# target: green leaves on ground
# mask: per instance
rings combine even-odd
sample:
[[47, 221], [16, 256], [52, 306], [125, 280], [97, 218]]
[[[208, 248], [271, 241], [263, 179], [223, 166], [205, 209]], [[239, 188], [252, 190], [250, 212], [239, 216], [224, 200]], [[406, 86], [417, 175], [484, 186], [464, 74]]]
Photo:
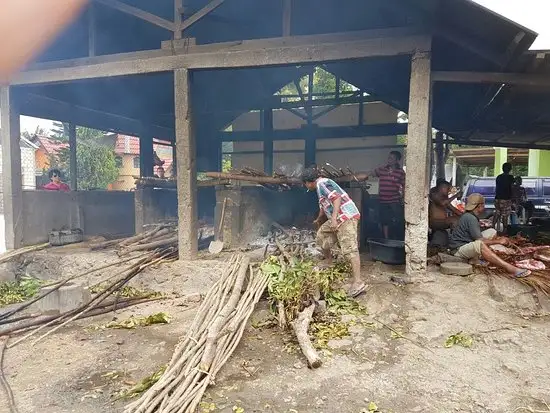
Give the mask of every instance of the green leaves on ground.
[[348, 323], [337, 321], [324, 321], [322, 322], [315, 322], [311, 323], [310, 328], [310, 333], [314, 338], [314, 346], [318, 349], [325, 349], [329, 347], [327, 345], [330, 340], [335, 339], [339, 339], [350, 335], [348, 327], [350, 327]]
[[464, 347], [469, 348], [473, 345], [473, 337], [469, 335], [464, 333], [462, 331], [452, 335], [450, 335], [445, 342], [445, 348], [449, 348], [454, 346], [455, 345], [459, 345]]
[[364, 308], [348, 297], [344, 291], [334, 286], [341, 282], [350, 271], [349, 264], [339, 263], [326, 269], [320, 269], [316, 267], [313, 261], [299, 259], [292, 257], [290, 264], [285, 263], [282, 258], [273, 256], [264, 261], [260, 268], [269, 278], [268, 288], [269, 296], [273, 303], [282, 302], [285, 308], [287, 320], [294, 320], [298, 312], [302, 310], [303, 305], [314, 300], [319, 293], [327, 301], [327, 309], [331, 312], [340, 314], [345, 313], [359, 313], [364, 312]]
[[24, 277], [19, 281], [0, 283], [0, 306], [3, 306], [26, 301], [36, 295], [40, 289], [41, 281], [35, 278], [29, 277]]
[[132, 316], [127, 319], [120, 321], [113, 321], [101, 326], [96, 327], [96, 329], [110, 328], [121, 329], [134, 329], [138, 327], [142, 327], [151, 325], [156, 324], [168, 324], [171, 320], [171, 316], [164, 312], [158, 312], [160, 313], [153, 314], [146, 317], [136, 317]]
[[119, 393], [118, 399], [130, 399], [138, 396], [146, 391], [154, 385], [162, 376], [166, 369], [166, 365], [162, 366], [156, 371], [151, 375], [144, 378], [137, 384], [131, 388], [123, 391]]
[[[126, 298], [152, 298], [161, 297], [162, 293], [150, 290], [141, 290], [134, 287], [128, 286], [124, 286], [113, 295]], [[96, 294], [103, 293], [110, 284], [106, 283], [102, 283], [92, 286], [90, 289], [91, 293]]]

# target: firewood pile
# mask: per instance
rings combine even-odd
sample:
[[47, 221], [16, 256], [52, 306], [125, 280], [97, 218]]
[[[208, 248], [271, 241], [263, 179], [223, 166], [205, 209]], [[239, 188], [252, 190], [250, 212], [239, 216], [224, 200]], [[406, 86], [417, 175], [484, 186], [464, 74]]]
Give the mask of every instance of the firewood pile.
[[[0, 336], [8, 336], [24, 332], [28, 332], [25, 336], [12, 343], [7, 347], [13, 347], [51, 326], [49, 331], [45, 332], [34, 341], [33, 345], [48, 336], [52, 333], [76, 320], [101, 314], [161, 298], [157, 295], [147, 294], [129, 297], [120, 296], [120, 291], [135, 277], [149, 267], [177, 259], [177, 250], [172, 247], [165, 247], [128, 259], [96, 268], [81, 274], [75, 275], [56, 283], [32, 300], [23, 304], [16, 308], [0, 314], [0, 325], [14, 324], [10, 327], [0, 329]], [[91, 300], [76, 308], [54, 316], [32, 315], [25, 315], [14, 317], [33, 304], [49, 295], [75, 279], [130, 261], [136, 261], [114, 272]]]
[[171, 360], [161, 378], [136, 401], [127, 406], [124, 413], [160, 412], [158, 413], [195, 412], [207, 387], [214, 381], [218, 372], [227, 361], [239, 343], [244, 332], [246, 324], [254, 309], [255, 305], [260, 299], [267, 285], [267, 276], [252, 267], [248, 258], [236, 255], [230, 259], [223, 275], [208, 292], [197, 313], [191, 326], [176, 348]]
[[276, 222], [272, 222], [272, 230], [269, 235], [267, 243], [264, 250], [264, 258], [268, 256], [278, 256], [295, 257], [300, 259], [304, 259], [313, 255], [318, 255], [318, 251], [315, 247], [315, 231], [307, 229], [299, 229], [295, 227], [285, 228]]

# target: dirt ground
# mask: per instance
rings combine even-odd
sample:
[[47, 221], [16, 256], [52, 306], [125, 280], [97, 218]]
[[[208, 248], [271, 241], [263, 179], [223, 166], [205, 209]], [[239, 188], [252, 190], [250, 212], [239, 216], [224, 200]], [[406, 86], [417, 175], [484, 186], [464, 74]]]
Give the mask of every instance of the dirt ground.
[[[550, 366], [549, 341], [548, 304], [515, 281], [492, 276], [478, 275], [464, 278], [440, 275], [435, 268], [430, 274], [434, 281], [396, 287], [389, 278], [400, 270], [364, 260], [363, 273], [371, 288], [359, 300], [370, 311], [368, 316], [343, 316], [345, 322], [351, 322], [350, 337], [329, 341], [329, 350], [323, 353], [324, 364], [320, 369], [308, 370], [289, 333], [280, 333], [277, 328], [254, 328], [269, 317], [267, 303], [261, 302], [239, 347], [207, 393], [206, 400], [213, 403], [216, 412], [260, 412], [284, 412], [353, 413], [368, 412], [369, 401], [375, 402], [380, 412], [507, 412], [550, 411], [544, 400], [549, 402]], [[224, 269], [223, 257], [189, 262], [176, 262], [149, 269], [138, 277], [133, 284], [169, 294], [170, 299], [140, 305], [118, 312], [83, 320], [57, 332], [34, 346], [29, 340], [7, 351], [4, 369], [21, 413], [77, 413], [122, 412], [125, 401], [112, 401], [117, 392], [147, 376], [169, 361], [178, 339], [192, 320], [199, 302], [197, 293], [204, 293]], [[38, 252], [24, 265], [26, 274], [58, 279], [118, 258], [113, 252], [91, 253], [75, 247]], [[170, 324], [125, 330], [89, 328], [116, 319], [124, 319], [131, 315], [147, 315], [164, 310], [174, 318]], [[462, 331], [474, 337], [473, 347], [443, 347], [447, 337]], [[113, 273], [113, 268], [88, 278], [90, 285]], [[0, 395], [0, 412], [8, 412], [5, 394]]]

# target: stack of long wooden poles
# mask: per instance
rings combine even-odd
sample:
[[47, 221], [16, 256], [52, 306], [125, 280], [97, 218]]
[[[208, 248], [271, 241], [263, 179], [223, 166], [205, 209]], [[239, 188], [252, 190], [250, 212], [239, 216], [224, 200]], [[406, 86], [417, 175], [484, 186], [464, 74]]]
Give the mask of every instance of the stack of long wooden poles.
[[176, 223], [163, 223], [151, 227], [147, 230], [134, 236], [122, 239], [118, 239], [90, 244], [90, 250], [98, 250], [110, 248], [117, 248], [119, 256], [127, 255], [133, 252], [140, 251], [153, 250], [158, 248], [177, 247], [178, 236]]
[[216, 375], [229, 358], [241, 340], [247, 322], [267, 285], [267, 278], [259, 271], [254, 271], [248, 258], [240, 256], [233, 256], [228, 263], [227, 268], [220, 279], [208, 292], [187, 334], [179, 343], [165, 372], [158, 382], [153, 386], [138, 400], [127, 406], [125, 413], [149, 413], [153, 412], [172, 413], [190, 413], [195, 412], [208, 385], [214, 380]]

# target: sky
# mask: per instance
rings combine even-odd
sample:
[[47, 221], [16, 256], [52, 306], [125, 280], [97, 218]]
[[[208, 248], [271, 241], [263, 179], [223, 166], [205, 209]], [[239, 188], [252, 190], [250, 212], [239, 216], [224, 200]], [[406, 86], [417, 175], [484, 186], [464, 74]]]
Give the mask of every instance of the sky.
[[[538, 33], [539, 36], [531, 48], [536, 49], [550, 49], [550, 25], [547, 24], [547, 18], [550, 13], [550, 0], [473, 0], [476, 2]], [[21, 130], [24, 131], [34, 132], [38, 126], [47, 130], [52, 127], [52, 122], [47, 120], [27, 117], [21, 117]]]

